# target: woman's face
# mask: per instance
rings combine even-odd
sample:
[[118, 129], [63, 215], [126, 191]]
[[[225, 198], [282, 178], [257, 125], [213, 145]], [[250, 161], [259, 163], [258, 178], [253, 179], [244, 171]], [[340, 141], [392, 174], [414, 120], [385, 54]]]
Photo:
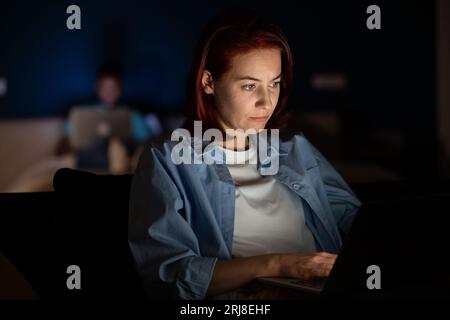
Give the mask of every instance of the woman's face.
[[219, 112], [220, 118], [219, 120], [224, 129], [244, 129], [242, 130], [254, 129], [257, 131], [263, 129], [270, 118], [277, 104], [280, 92], [281, 71], [282, 72], [280, 49], [255, 49], [246, 53], [235, 56], [231, 61], [231, 66], [229, 70], [218, 79], [214, 79], [207, 69], [203, 73], [202, 83], [205, 93], [214, 95], [214, 99]]

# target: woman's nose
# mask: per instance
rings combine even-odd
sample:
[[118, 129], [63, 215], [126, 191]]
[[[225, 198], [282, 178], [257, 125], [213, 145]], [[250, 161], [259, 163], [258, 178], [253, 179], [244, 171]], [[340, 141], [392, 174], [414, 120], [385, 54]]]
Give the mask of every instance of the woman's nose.
[[258, 96], [258, 98], [256, 102], [256, 107], [263, 107], [267, 109], [271, 107], [272, 102], [271, 101], [270, 93], [269, 89], [263, 89], [262, 87], [259, 91]]

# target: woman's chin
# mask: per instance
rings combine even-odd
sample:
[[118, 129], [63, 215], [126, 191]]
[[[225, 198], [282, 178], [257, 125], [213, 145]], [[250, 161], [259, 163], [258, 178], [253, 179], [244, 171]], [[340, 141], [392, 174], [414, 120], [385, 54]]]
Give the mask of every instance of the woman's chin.
[[265, 124], [260, 125], [262, 126], [258, 126], [253, 129], [258, 133], [259, 133], [265, 129]]
[[246, 131], [252, 131], [259, 132], [264, 129], [265, 129], [265, 125], [266, 125], [265, 123], [262, 123], [258, 124], [252, 124], [246, 127], [245, 130]]

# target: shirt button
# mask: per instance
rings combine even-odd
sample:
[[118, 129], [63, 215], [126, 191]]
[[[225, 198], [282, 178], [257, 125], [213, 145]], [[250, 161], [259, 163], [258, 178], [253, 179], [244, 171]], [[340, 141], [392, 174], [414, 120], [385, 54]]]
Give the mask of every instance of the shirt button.
[[292, 186], [294, 190], [299, 190], [301, 186], [299, 186], [301, 185], [297, 183], [293, 183]]

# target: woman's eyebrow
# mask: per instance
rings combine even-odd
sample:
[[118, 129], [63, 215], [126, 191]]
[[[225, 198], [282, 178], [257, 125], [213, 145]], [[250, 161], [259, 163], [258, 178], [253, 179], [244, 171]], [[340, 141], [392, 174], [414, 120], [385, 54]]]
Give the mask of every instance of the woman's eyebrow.
[[[262, 80], [249, 76], [244, 76], [240, 77], [237, 77], [236, 80], [248, 80], [259, 81], [259, 82]], [[273, 81], [281, 77], [282, 76], [281, 72], [280, 74], [271, 80], [272, 81]]]

